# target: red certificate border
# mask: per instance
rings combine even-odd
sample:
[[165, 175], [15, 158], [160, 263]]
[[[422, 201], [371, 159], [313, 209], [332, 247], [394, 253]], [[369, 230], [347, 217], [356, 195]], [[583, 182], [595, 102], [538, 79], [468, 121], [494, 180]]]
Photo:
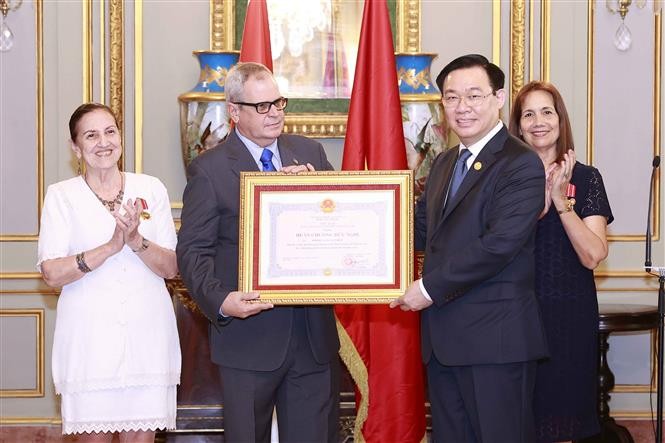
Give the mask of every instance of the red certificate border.
[[[254, 229], [252, 234], [255, 247], [252, 251], [252, 288], [257, 291], [268, 290], [273, 291], [285, 291], [291, 289], [296, 289], [299, 291], [316, 290], [383, 290], [395, 290], [401, 288], [401, 246], [400, 237], [401, 227], [400, 184], [369, 184], [337, 185], [333, 184], [317, 185], [295, 185], [256, 185], [254, 189], [253, 212], [253, 219]], [[394, 213], [394, 242], [395, 246], [393, 259], [394, 265], [393, 274], [396, 280], [391, 283], [379, 284], [345, 284], [335, 285], [331, 284], [311, 285], [261, 285], [259, 281], [259, 258], [261, 254], [259, 237], [261, 232], [260, 214], [261, 198], [262, 193], [291, 191], [296, 192], [347, 191], [358, 191], [393, 190], [395, 212]]]

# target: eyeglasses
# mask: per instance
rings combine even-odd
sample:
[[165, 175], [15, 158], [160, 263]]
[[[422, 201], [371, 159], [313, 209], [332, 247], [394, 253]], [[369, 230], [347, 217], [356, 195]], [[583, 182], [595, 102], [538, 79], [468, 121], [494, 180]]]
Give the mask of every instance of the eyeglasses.
[[452, 94], [447, 94], [443, 97], [442, 101], [445, 108], [456, 108], [460, 103], [463, 99], [467, 106], [473, 107], [481, 105], [487, 97], [495, 94], [495, 90], [485, 95], [475, 94], [471, 94], [463, 96], [459, 96]]
[[289, 100], [285, 97], [281, 97], [271, 102], [260, 102], [256, 103], [238, 102], [231, 102], [236, 105], [253, 106], [258, 114], [267, 114], [270, 110], [271, 106], [274, 106], [276, 110], [281, 111], [285, 109]]

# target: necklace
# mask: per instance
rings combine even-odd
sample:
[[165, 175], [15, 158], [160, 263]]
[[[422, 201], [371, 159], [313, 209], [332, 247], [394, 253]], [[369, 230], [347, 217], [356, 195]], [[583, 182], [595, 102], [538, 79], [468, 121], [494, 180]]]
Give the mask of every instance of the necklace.
[[109, 200], [102, 199], [90, 186], [86, 179], [85, 181], [88, 186], [93, 193], [97, 198], [110, 212], [114, 212], [116, 204], [121, 205], [124, 195], [124, 174], [121, 173], [121, 187], [117, 195], [113, 199]]

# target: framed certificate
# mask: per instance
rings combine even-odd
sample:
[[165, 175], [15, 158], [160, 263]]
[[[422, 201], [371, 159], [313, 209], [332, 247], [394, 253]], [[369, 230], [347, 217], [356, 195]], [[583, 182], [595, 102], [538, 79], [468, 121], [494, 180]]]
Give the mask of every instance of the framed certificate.
[[386, 303], [403, 294], [413, 279], [413, 171], [351, 171], [339, 172], [324, 171], [296, 174], [283, 174], [252, 172], [241, 172], [239, 270], [239, 291], [260, 291], [262, 300], [278, 304], [359, 304]]

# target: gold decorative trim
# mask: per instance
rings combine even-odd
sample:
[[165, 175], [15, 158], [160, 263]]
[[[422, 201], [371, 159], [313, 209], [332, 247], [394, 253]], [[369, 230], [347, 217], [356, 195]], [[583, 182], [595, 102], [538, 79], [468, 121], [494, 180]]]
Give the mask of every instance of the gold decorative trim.
[[99, 0], [99, 61], [99, 68], [100, 80], [99, 85], [100, 103], [105, 104], [106, 98], [106, 41], [105, 8], [105, 0]]
[[398, 52], [420, 52], [420, 0], [404, 0], [396, 2], [397, 31], [396, 46], [395, 50]]
[[[608, 241], [613, 242], [644, 242], [645, 238], [645, 235], [635, 234], [629, 234], [627, 235], [608, 235], [607, 237]], [[656, 242], [658, 239], [658, 231], [654, 230], [652, 237]], [[657, 201], [654, 201], [654, 204], [658, 206]], [[656, 194], [659, 192], [656, 190]], [[657, 213], [657, 211], [653, 211]]]
[[511, 16], [510, 20], [511, 32], [511, 47], [510, 51], [511, 77], [510, 103], [512, 104], [516, 95], [524, 84], [525, 58], [525, 23], [526, 13], [524, 0], [513, 0], [511, 3]]
[[285, 120], [284, 133], [304, 134], [313, 138], [325, 138], [344, 137], [346, 132], [347, 118], [347, 114], [312, 114], [308, 115], [300, 114], [287, 114]]
[[225, 100], [225, 93], [214, 93], [192, 92], [187, 92], [179, 95], [178, 98], [179, 100], [187, 102], [190, 101], [221, 101]]
[[59, 295], [61, 291], [54, 289], [17, 289], [13, 290], [9, 289], [0, 289], [0, 294], [15, 295], [46, 295], [50, 296], [55, 295]]
[[597, 287], [596, 290], [598, 292], [618, 292], [622, 293], [631, 292], [646, 292], [653, 293], [655, 290], [655, 288], [645, 287], [627, 287], [605, 288]]
[[0, 425], [18, 425], [23, 424], [38, 425], [42, 424], [47, 425], [61, 425], [62, 421], [60, 417], [0, 417]]
[[[41, 213], [45, 194], [44, 185], [44, 67], [43, 44], [43, 0], [37, 0], [35, 4], [36, 18], [36, 43], [37, 83], [36, 87], [37, 91], [37, 101], [36, 105], [37, 117], [37, 174], [38, 182], [37, 186], [38, 200], [38, 218], [37, 222], [39, 228], [41, 221]], [[32, 236], [36, 240], [38, 235]]]
[[13, 398], [25, 398], [44, 397], [44, 344], [45, 340], [44, 317], [44, 309], [0, 309], [0, 317], [35, 317], [36, 322], [36, 332], [35, 336], [37, 341], [36, 346], [36, 372], [35, 389], [20, 389], [0, 390], [0, 398], [12, 397]]
[[38, 234], [8, 234], [4, 235], [0, 235], [0, 242], [34, 242], [38, 240]]
[[234, 32], [235, 28], [235, 13], [234, 2], [230, 0], [210, 0], [210, 48], [214, 50], [231, 50], [234, 48], [235, 40]]
[[83, 0], [82, 5], [82, 89], [82, 101], [85, 103], [92, 101], [93, 94], [92, 91], [92, 34], [92, 0]]
[[[41, 214], [44, 197], [44, 95], [43, 40], [43, 0], [36, 0], [35, 3], [36, 61], [36, 119], [37, 181], [37, 225], [39, 230], [41, 219]], [[0, 242], [33, 242], [38, 240], [38, 233], [36, 234], [14, 234], [0, 235]]]
[[369, 400], [369, 380], [367, 367], [358, 352], [353, 341], [344, 327], [336, 316], [335, 318], [337, 330], [340, 342], [340, 346], [339, 355], [346, 366], [359, 392], [361, 397], [356, 416], [354, 431], [354, 441], [365, 442], [362, 432], [362, 428], [368, 416]]
[[654, 388], [649, 385], [644, 384], [616, 384], [614, 388], [611, 392], [614, 393], [647, 393], [654, 392]]
[[642, 419], [649, 420], [655, 418], [655, 409], [654, 412], [648, 411], [610, 411], [610, 416], [617, 420], [630, 419]]
[[501, 0], [493, 0], [492, 3], [492, 62], [498, 66], [502, 65], [501, 64]]
[[594, 278], [607, 278], [609, 277], [614, 278], [643, 278], [651, 276], [646, 271], [642, 270], [604, 270], [602, 271], [594, 271]]
[[528, 46], [529, 65], [528, 72], [528, 81], [534, 80], [533, 72], [534, 70], [534, 63], [533, 59], [534, 53], [534, 12], [535, 0], [529, 0], [529, 10], [528, 14], [529, 18], [529, 28], [528, 37], [529, 41]]
[[[654, 66], [654, 112], [653, 116], [654, 128], [654, 156], [661, 155], [661, 137], [662, 85], [661, 79], [662, 77], [662, 10], [655, 15], [654, 22], [655, 29]], [[652, 238], [655, 242], [660, 240], [660, 231], [661, 227], [660, 222], [660, 181], [663, 168], [661, 161], [660, 169], [655, 178], [655, 185], [654, 200], [655, 204], [654, 213], [654, 226]]]
[[142, 144], [143, 138], [143, 93], [142, 89], [143, 81], [143, 57], [142, 53], [143, 45], [143, 0], [135, 0], [134, 5], [134, 106], [134, 151], [135, 156], [134, 171], [137, 173], [143, 173], [143, 148]]
[[546, 82], [550, 82], [550, 67], [551, 45], [551, 0], [541, 0], [541, 28], [540, 32], [541, 44], [541, 79]]
[[0, 272], [0, 280], [7, 279], [41, 279], [42, 277], [39, 272]]
[[[124, 7], [123, 0], [109, 0], [110, 42], [110, 70], [109, 105], [115, 114], [124, 140], [124, 53], [124, 38], [123, 25]], [[124, 168], [124, 153], [120, 161], [123, 170]]]
[[439, 92], [435, 94], [400, 94], [400, 102], [416, 103], [421, 102], [426, 102], [428, 103], [433, 101], [438, 102], [442, 100], [442, 96]]

